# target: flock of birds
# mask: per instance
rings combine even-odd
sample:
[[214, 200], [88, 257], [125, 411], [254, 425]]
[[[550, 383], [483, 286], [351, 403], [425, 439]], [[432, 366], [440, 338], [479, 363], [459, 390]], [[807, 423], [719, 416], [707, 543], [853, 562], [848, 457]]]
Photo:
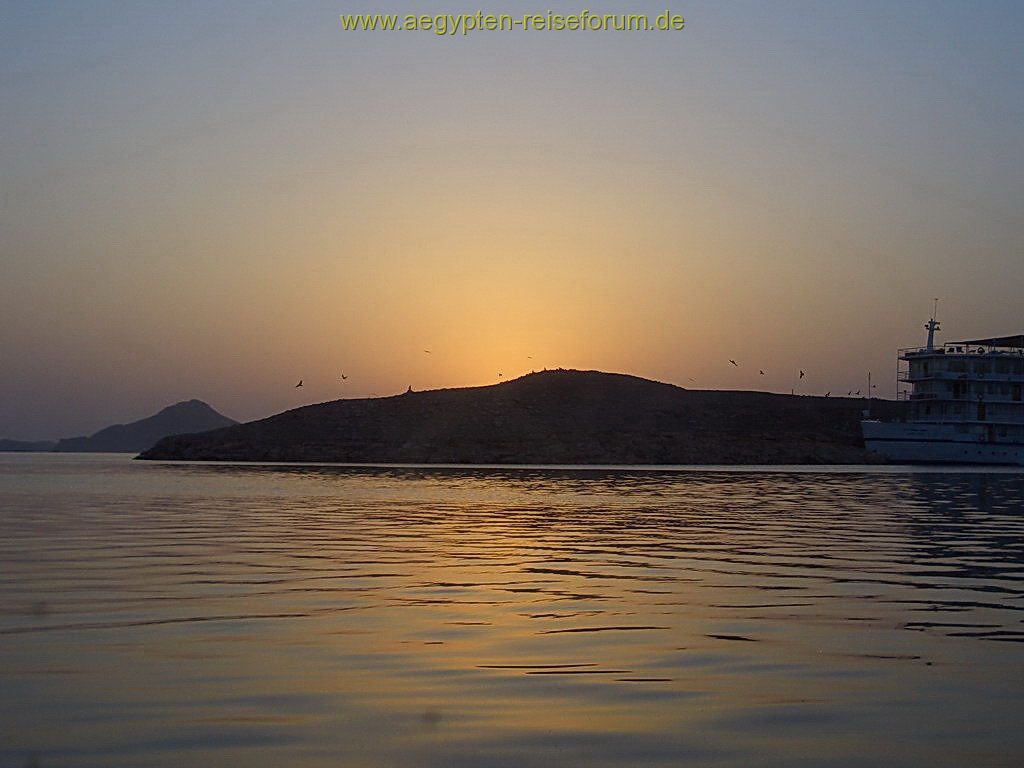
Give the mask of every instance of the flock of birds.
[[[300, 388], [304, 386], [304, 379], [299, 379], [294, 388]], [[340, 380], [343, 382], [348, 380], [348, 375], [344, 373], [340, 373]], [[423, 352], [428, 355], [432, 354], [431, 350], [424, 349]], [[503, 378], [503, 373], [498, 371], [498, 378]], [[532, 360], [533, 356], [527, 356], [527, 359]], [[413, 391], [411, 385], [408, 389], [409, 392]]]
[[[847, 394], [847, 397], [860, 397], [862, 390], [859, 389], [855, 391], [851, 389]], [[803, 380], [806, 375], [804, 369], [798, 369], [798, 380]], [[739, 368], [739, 363], [732, 358], [727, 361], [734, 367]], [[298, 382], [294, 388], [300, 388], [304, 386], [304, 380], [300, 378]], [[340, 380], [344, 382], [348, 380], [349, 376], [343, 373], [340, 376]], [[767, 375], [763, 369], [757, 369], [760, 376]], [[503, 372], [497, 372], [498, 379], [503, 378]], [[431, 350], [423, 349], [424, 354], [432, 354]], [[688, 376], [688, 381], [695, 383], [696, 379]], [[827, 398], [831, 396], [831, 391], [827, 391], [824, 396]], [[871, 384], [871, 390], [876, 389], [877, 385]], [[533, 356], [527, 356], [527, 359], [532, 360]], [[413, 391], [410, 384], [408, 391]]]
[[[847, 392], [847, 397], [860, 397], [863, 391], [859, 389], [855, 391], [851, 389]], [[805, 371], [802, 369], [798, 369], [798, 380], [803, 380], [806, 375]], [[735, 359], [729, 359], [728, 363], [737, 368], [741, 367]], [[763, 369], [758, 369], [759, 376], [765, 376], [766, 374]], [[869, 389], [873, 390], [877, 389], [877, 384], [871, 384]], [[827, 398], [831, 396], [831, 391], [827, 391], [823, 396]], [[690, 377], [689, 381], [693, 382], [696, 380]]]

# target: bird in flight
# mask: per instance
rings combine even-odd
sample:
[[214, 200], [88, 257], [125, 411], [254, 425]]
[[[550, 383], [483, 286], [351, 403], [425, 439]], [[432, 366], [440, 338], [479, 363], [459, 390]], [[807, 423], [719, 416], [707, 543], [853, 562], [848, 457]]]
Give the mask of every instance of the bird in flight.
[[347, 380], [348, 376], [344, 374], [341, 374], [341, 380], [343, 381]]
[[859, 390], [858, 390], [854, 393], [856, 396], [860, 396], [861, 395], [861, 391]]
[[503, 377], [503, 375], [500, 371], [498, 374], [499, 378]]
[[431, 354], [431, 351], [429, 350], [422, 350], [427, 354]]
[[762, 370], [759, 370], [759, 374], [762, 376], [766, 375], [764, 374], [766, 373]]
[[303, 380], [300, 379], [298, 383], [294, 386], [297, 388], [298, 388], [303, 386]]
[[738, 363], [734, 360], [730, 359], [729, 361], [733, 366], [738, 367]]
[[801, 379], [805, 377], [805, 372], [802, 370], [800, 370], [799, 373], [799, 378]]
[[829, 391], [830, 392], [826, 392], [825, 397], [828, 398], [830, 396], [831, 392]]
[[852, 396], [853, 393], [851, 389], [849, 392], [848, 390], [848, 396]]

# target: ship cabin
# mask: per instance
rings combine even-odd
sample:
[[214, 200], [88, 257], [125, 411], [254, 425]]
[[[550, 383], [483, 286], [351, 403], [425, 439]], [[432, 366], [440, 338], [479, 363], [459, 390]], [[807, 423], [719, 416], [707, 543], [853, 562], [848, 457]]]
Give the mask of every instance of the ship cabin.
[[954, 424], [963, 432], [985, 432], [990, 441], [1024, 441], [1024, 334], [953, 342], [935, 345], [933, 331], [930, 327], [928, 346], [903, 349], [899, 352], [898, 380], [910, 385], [910, 391], [901, 393], [901, 397], [910, 401], [908, 421], [919, 423]]

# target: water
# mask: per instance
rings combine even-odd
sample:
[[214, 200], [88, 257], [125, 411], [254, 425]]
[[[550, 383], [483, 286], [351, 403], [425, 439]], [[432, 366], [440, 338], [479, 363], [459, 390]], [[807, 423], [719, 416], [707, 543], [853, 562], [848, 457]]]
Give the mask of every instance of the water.
[[125, 456], [0, 455], [0, 766], [677, 766], [1018, 766], [1024, 741], [1024, 475], [1018, 472], [720, 471], [641, 472], [177, 465], [131, 462]]

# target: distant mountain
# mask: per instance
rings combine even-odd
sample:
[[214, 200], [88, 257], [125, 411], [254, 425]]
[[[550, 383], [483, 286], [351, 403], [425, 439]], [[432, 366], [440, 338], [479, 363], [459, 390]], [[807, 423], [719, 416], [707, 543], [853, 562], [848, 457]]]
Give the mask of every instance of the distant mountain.
[[78, 437], [59, 440], [54, 449], [60, 452], [131, 452], [136, 453], [149, 449], [166, 436], [198, 433], [238, 424], [233, 420], [224, 416], [202, 401], [193, 399], [170, 406], [152, 416], [132, 423], [115, 425], [103, 429], [89, 437]]
[[42, 452], [51, 451], [55, 448], [56, 443], [52, 441], [24, 441], [5, 439], [0, 439], [0, 452]]
[[[138, 458], [147, 459], [369, 462], [559, 464], [707, 464], [864, 463], [876, 460], [864, 449], [858, 426], [866, 400], [727, 391], [694, 391], [626, 375], [562, 370], [540, 372], [494, 386], [415, 392], [384, 398], [341, 400], [295, 409], [261, 420], [197, 435], [166, 438]], [[895, 416], [901, 404], [875, 400], [872, 407], [881, 416]]]

